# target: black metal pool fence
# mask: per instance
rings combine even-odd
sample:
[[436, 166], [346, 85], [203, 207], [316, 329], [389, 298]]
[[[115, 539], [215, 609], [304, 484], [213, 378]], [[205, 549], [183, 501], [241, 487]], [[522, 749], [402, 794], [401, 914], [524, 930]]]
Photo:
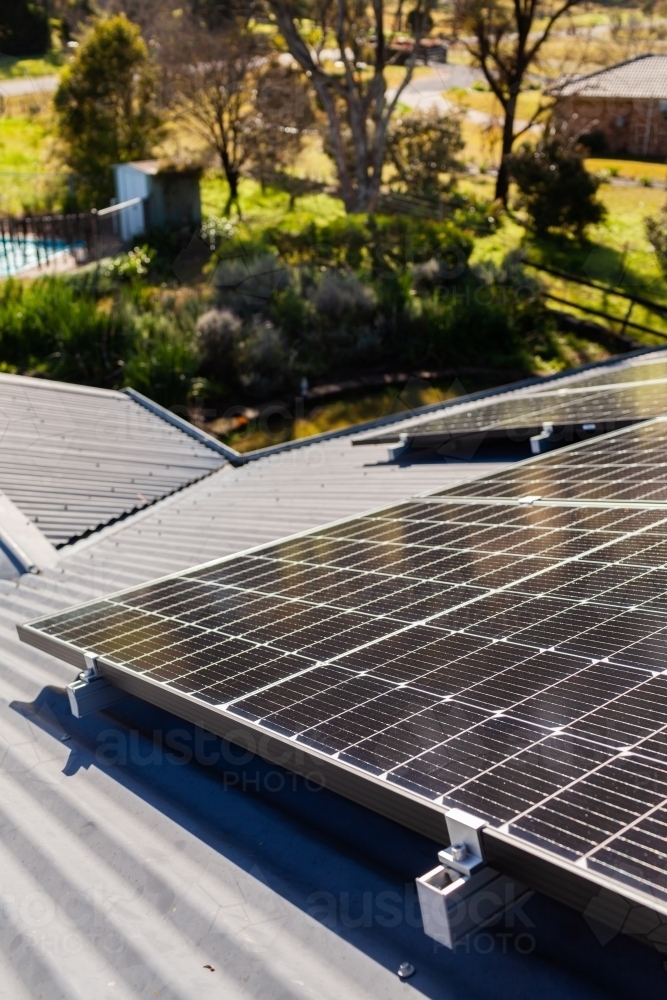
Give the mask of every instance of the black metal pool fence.
[[136, 198], [104, 209], [78, 213], [0, 218], [0, 278], [45, 267], [64, 255], [70, 255], [78, 265], [97, 260], [116, 252], [123, 247], [120, 220], [123, 212], [139, 203], [142, 199]]

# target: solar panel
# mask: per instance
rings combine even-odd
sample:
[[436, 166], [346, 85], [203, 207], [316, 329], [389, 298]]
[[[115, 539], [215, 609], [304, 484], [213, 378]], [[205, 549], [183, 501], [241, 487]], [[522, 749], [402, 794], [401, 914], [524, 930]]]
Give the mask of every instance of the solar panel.
[[[518, 442], [525, 441], [540, 432], [545, 423], [554, 425], [554, 441], [565, 443], [584, 438], [593, 433], [607, 432], [631, 423], [649, 419], [667, 411], [667, 358], [604, 370], [595, 374], [576, 376], [562, 384], [552, 382], [489, 400], [479, 400], [467, 407], [463, 405], [443, 412], [435, 417], [411, 424], [405, 431], [407, 445], [414, 448], [439, 448], [460, 437], [482, 435], [486, 438], [505, 437]], [[392, 430], [358, 439], [355, 444], [389, 443], [399, 440], [398, 431]]]
[[484, 819], [494, 835], [601, 884], [614, 884], [659, 908], [667, 896], [667, 770], [667, 673], [664, 660], [667, 629], [667, 423], [660, 420], [550, 454], [458, 488], [418, 498], [225, 559], [21, 626], [21, 638], [83, 667], [85, 652], [97, 656], [100, 672], [116, 684], [212, 727], [264, 735], [386, 792], [403, 822], [417, 824], [410, 811], [425, 805], [440, 815], [459, 807]]
[[507, 472], [448, 490], [447, 495], [474, 497], [515, 497], [538, 496], [542, 498], [583, 501], [667, 503], [667, 421], [657, 419], [632, 428], [624, 433], [605, 436], [590, 442], [582, 454], [577, 447], [548, 456], [549, 462], [526, 461]]

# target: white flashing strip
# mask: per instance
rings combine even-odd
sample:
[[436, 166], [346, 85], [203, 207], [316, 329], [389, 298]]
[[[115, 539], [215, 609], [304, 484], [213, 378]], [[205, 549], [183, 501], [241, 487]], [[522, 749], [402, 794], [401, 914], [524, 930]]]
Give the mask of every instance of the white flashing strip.
[[0, 541], [22, 572], [37, 572], [42, 569], [52, 567], [58, 562], [58, 552], [33, 521], [28, 518], [11, 500], [7, 495], [0, 491]]

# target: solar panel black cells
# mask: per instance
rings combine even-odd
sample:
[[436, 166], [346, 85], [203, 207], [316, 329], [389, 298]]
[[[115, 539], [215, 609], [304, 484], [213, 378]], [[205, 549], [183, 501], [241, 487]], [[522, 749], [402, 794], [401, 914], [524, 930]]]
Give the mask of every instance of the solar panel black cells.
[[446, 491], [448, 498], [460, 496], [484, 498], [499, 497], [518, 498], [539, 496], [544, 499], [574, 500], [578, 501], [667, 503], [667, 421], [659, 419], [616, 434], [603, 437], [586, 444], [584, 455], [578, 450], [582, 445], [520, 464], [505, 472]]
[[431, 437], [436, 441], [439, 437], [504, 428], [526, 428], [539, 429], [544, 422], [560, 425], [610, 424], [610, 430], [615, 424], [652, 418], [667, 410], [667, 364], [661, 382], [626, 386], [607, 385], [592, 387], [587, 391], [577, 384], [570, 387], [518, 395], [479, 405], [467, 411], [456, 410], [425, 422], [411, 425], [407, 432], [412, 440], [426, 440]]
[[122, 593], [21, 627], [22, 637], [71, 661], [95, 654], [101, 674], [155, 701], [168, 692], [187, 716], [205, 708], [210, 716], [270, 737], [377, 783], [403, 802], [401, 816], [416, 799], [437, 810], [464, 808], [524, 850], [541, 849], [559, 863], [575, 863], [579, 873], [602, 873], [657, 900], [667, 887], [667, 853], [659, 833], [667, 824], [667, 506], [652, 501], [634, 507], [615, 500], [566, 499], [517, 500], [534, 483], [590, 484], [602, 469], [620, 493], [629, 480], [641, 487], [635, 468], [650, 465], [654, 480], [659, 473], [665, 424], [658, 422], [536, 461], [445, 494], [419, 498]]
[[[557, 440], [561, 443], [570, 443], [592, 433], [606, 432], [629, 423], [650, 419], [667, 411], [667, 358], [663, 356], [643, 363], [625, 364], [542, 384], [466, 404], [454, 405], [434, 416], [413, 422], [400, 429], [412, 447], [436, 447], [460, 436], [499, 435], [504, 430], [510, 440], [523, 441], [540, 430], [544, 424], [551, 424]], [[355, 444], [398, 440], [397, 431], [388, 430], [359, 440]]]

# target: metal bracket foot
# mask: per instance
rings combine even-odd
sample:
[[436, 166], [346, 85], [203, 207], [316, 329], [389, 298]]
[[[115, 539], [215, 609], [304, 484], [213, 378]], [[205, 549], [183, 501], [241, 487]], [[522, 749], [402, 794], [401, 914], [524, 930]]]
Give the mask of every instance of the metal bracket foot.
[[552, 440], [554, 432], [554, 428], [552, 423], [543, 423], [542, 430], [540, 434], [532, 436], [530, 439], [531, 454], [538, 455], [548, 450]]
[[457, 943], [472, 933], [494, 922], [523, 899], [528, 891], [526, 887], [503, 875], [485, 864], [480, 834], [486, 822], [455, 808], [446, 818], [451, 845], [439, 852], [440, 865], [416, 880], [417, 889], [425, 934], [450, 949], [454, 949]]
[[92, 654], [85, 653], [84, 656], [86, 664], [86, 669], [80, 673], [77, 679], [67, 687], [68, 698], [72, 714], [77, 718], [81, 718], [89, 714], [106, 708], [126, 697], [127, 694], [99, 675], [97, 667], [97, 658]]

